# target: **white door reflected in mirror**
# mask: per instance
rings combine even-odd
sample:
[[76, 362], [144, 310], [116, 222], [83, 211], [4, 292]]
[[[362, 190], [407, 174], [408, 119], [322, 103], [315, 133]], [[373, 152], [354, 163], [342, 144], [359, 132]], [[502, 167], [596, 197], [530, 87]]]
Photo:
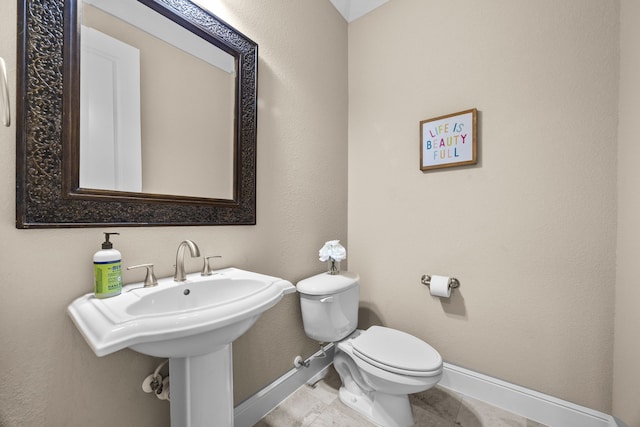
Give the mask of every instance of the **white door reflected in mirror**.
[[140, 54], [139, 50], [99, 31], [82, 26], [81, 74], [80, 175], [80, 187], [121, 191], [142, 192], [142, 173], [140, 111]]

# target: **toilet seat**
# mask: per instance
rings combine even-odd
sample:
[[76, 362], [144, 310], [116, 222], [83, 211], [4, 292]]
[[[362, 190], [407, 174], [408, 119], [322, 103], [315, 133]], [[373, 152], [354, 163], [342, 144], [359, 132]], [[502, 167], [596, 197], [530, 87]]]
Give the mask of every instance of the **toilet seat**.
[[439, 375], [442, 371], [442, 359], [439, 353], [427, 343], [409, 334], [394, 329], [378, 326], [372, 326], [350, 341], [355, 356], [372, 365], [389, 372], [410, 376], [426, 377]]

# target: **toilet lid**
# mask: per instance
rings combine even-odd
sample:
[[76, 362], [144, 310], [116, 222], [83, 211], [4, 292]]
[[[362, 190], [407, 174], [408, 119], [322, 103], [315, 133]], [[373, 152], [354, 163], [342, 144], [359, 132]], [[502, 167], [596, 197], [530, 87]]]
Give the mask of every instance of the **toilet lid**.
[[421, 376], [438, 374], [442, 367], [442, 359], [439, 353], [427, 343], [407, 333], [386, 327], [372, 326], [357, 337], [351, 343], [356, 356], [382, 369], [402, 374]]

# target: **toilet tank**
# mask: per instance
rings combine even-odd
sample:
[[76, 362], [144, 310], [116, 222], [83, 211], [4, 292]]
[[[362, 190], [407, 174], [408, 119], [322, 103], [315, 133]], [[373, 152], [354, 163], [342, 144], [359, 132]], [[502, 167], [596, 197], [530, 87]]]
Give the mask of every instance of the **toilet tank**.
[[305, 333], [308, 337], [321, 342], [335, 342], [340, 341], [356, 329], [357, 323], [359, 300], [359, 275], [348, 272], [342, 272], [335, 275], [324, 273], [297, 282], [297, 290], [300, 295], [301, 309]]

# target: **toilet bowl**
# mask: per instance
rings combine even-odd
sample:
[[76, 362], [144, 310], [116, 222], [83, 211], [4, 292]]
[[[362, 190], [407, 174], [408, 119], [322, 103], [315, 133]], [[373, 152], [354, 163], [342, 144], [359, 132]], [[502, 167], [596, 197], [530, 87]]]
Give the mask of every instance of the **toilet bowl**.
[[339, 397], [342, 402], [364, 415], [378, 425], [386, 427], [403, 427], [413, 425], [413, 420], [408, 395], [429, 389], [438, 383], [442, 375], [442, 359], [438, 352], [426, 343], [406, 333], [388, 328], [374, 326], [364, 331], [358, 330], [344, 340], [338, 343], [334, 363], [335, 368], [340, 376], [343, 384], [339, 392]]
[[373, 326], [366, 330], [356, 330], [359, 296], [359, 278], [356, 274], [344, 272], [338, 275], [322, 274], [300, 281], [296, 286], [300, 295], [304, 327], [308, 336], [319, 341], [336, 343], [334, 366], [343, 382], [338, 395], [342, 402], [366, 417], [375, 424], [382, 427], [407, 427], [414, 424], [408, 394], [424, 391], [436, 385], [442, 376], [442, 359], [439, 353], [427, 343], [405, 332], [381, 326]]

